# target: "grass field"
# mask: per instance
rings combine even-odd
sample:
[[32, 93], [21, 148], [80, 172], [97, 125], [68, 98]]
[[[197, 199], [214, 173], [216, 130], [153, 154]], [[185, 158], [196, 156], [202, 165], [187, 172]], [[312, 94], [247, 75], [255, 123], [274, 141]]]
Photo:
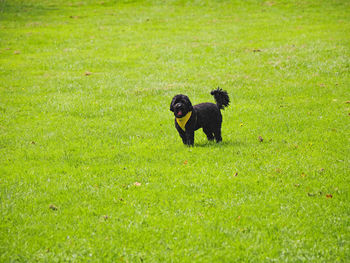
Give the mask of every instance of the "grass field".
[[[329, 262], [350, 262], [350, 13], [350, 2], [342, 0], [219, 1], [120, 1], [0, 0], [0, 262]], [[174, 118], [169, 109], [171, 98], [178, 93], [187, 94], [194, 104], [214, 101], [209, 91], [219, 86], [228, 91], [231, 98], [231, 106], [223, 111], [223, 143], [208, 142], [202, 131], [196, 131], [194, 148], [184, 146], [174, 127]]]

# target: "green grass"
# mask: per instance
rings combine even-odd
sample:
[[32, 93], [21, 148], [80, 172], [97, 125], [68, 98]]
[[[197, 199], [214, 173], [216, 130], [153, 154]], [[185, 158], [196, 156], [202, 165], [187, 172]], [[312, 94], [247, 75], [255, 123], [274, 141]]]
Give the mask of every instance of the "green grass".
[[[84, 261], [117, 262], [350, 262], [350, 162], [349, 132], [350, 94], [350, 2], [341, 0], [319, 1], [308, 0], [288, 1], [63, 1], [35, 0], [25, 1], [1, 0], [0, 8], [0, 262], [80, 262]], [[209, 92], [218, 86], [229, 92], [233, 104], [223, 112], [223, 143], [208, 143], [202, 131], [196, 131], [194, 148], [184, 146], [174, 127], [174, 118], [169, 109], [171, 98], [178, 93], [188, 94], [194, 104], [213, 100]]]

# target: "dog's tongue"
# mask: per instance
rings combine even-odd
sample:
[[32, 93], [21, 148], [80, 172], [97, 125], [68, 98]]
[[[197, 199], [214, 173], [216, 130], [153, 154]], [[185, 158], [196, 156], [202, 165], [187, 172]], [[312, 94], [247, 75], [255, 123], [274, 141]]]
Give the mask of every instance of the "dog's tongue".
[[182, 116], [182, 111], [179, 111], [178, 114], [180, 116]]

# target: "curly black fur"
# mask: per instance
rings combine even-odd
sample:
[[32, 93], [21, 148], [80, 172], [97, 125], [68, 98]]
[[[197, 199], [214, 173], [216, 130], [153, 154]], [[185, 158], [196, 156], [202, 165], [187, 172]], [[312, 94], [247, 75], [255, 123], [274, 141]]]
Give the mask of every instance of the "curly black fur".
[[227, 92], [218, 87], [216, 90], [211, 91], [211, 95], [213, 95], [215, 99], [217, 105], [219, 109], [225, 109], [223, 108], [229, 106], [230, 100]]
[[[210, 92], [215, 97], [216, 104], [212, 103], [203, 103], [192, 106], [192, 104], [188, 96], [181, 94], [174, 96], [170, 105], [170, 110], [174, 112], [175, 117], [175, 126], [184, 144], [189, 145], [194, 145], [194, 131], [198, 130], [199, 128], [203, 128], [203, 132], [207, 135], [208, 140], [214, 140], [215, 137], [216, 142], [222, 141], [221, 132], [222, 117], [220, 109], [223, 109], [229, 105], [230, 101], [229, 97], [227, 92], [219, 88]], [[192, 114], [185, 126], [185, 131], [177, 124], [176, 118], [183, 118], [185, 115], [192, 110]]]

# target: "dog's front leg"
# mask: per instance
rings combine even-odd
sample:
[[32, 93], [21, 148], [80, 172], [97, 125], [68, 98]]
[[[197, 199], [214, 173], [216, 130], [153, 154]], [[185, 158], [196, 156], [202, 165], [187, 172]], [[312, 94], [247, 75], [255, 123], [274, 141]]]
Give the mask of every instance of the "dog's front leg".
[[189, 146], [193, 146], [194, 142], [194, 131], [189, 131], [187, 130], [186, 132], [181, 129], [180, 127], [176, 126], [176, 127], [181, 138], [184, 144]]
[[189, 146], [193, 146], [194, 142], [194, 132], [185, 132], [179, 131], [179, 134], [184, 144]]
[[185, 145], [187, 144], [187, 139], [186, 134], [180, 127], [176, 127], [180, 136], [182, 140]]
[[185, 134], [185, 139], [184, 144], [188, 145], [189, 146], [193, 146], [194, 144], [194, 131], [186, 131]]

